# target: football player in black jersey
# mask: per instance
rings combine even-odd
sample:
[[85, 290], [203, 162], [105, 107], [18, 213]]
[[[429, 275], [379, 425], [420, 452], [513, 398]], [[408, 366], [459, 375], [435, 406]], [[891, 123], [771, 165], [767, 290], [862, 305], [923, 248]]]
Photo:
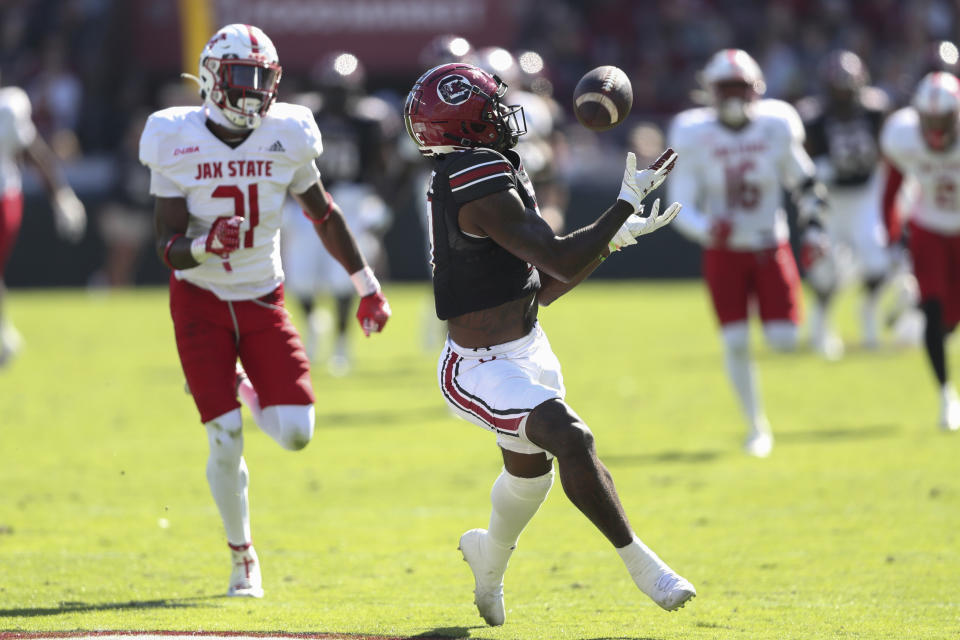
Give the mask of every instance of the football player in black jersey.
[[828, 187], [830, 195], [830, 210], [824, 221], [830, 240], [830, 251], [801, 251], [801, 261], [816, 298], [809, 325], [811, 345], [830, 360], [842, 355], [843, 343], [830, 327], [829, 310], [838, 288], [847, 273], [854, 269], [865, 289], [861, 311], [861, 334], [864, 347], [875, 348], [879, 343], [878, 304], [882, 285], [890, 268], [888, 237], [880, 211], [880, 187], [878, 134], [889, 109], [887, 95], [881, 90], [868, 85], [868, 72], [861, 58], [851, 51], [841, 50], [830, 53], [821, 63], [820, 78], [823, 90], [820, 95], [803, 99], [797, 105], [807, 132], [806, 148], [817, 166], [818, 176]]
[[460, 548], [475, 577], [475, 604], [489, 625], [504, 624], [503, 579], [507, 563], [522, 531], [552, 487], [555, 456], [565, 494], [615, 546], [637, 586], [665, 610], [678, 609], [696, 594], [694, 587], [662, 561], [634, 533], [617, 496], [612, 477], [597, 456], [591, 431], [565, 402], [561, 368], [537, 319], [538, 306], [549, 304], [584, 280], [610, 253], [669, 223], [681, 207], [675, 203], [660, 214], [658, 200], [643, 217], [641, 200], [665, 179], [677, 159], [670, 149], [646, 170], [636, 171], [634, 154], [629, 154], [619, 198], [591, 224], [559, 237], [541, 217], [536, 197], [519, 155], [512, 149], [526, 129], [522, 107], [502, 104], [506, 86], [500, 79], [472, 65], [455, 63], [438, 66], [422, 75], [409, 94], [403, 112], [408, 133], [423, 154], [433, 159], [433, 174], [429, 190], [432, 273], [437, 316], [448, 321], [449, 335], [437, 366], [440, 388], [450, 408], [459, 416], [497, 434], [505, 467], [491, 489], [492, 512], [488, 529], [470, 529], [460, 537]]

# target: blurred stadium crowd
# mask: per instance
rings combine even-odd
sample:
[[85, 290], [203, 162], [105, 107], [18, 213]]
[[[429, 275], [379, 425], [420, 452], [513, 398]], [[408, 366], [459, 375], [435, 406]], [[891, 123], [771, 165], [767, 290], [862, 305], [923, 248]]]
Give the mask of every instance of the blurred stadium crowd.
[[[768, 0], [591, 0], [517, 0], [509, 4], [489, 1], [482, 16], [492, 27], [487, 33], [509, 33], [508, 39], [472, 40], [474, 51], [498, 45], [515, 54], [536, 51], [543, 63], [531, 90], [550, 93], [558, 105], [556, 137], [552, 140], [558, 179], [568, 188], [568, 218], [575, 223], [579, 205], [616, 188], [624, 148], [630, 146], [642, 157], [660, 151], [663, 129], [671, 116], [697, 99], [697, 73], [711, 54], [723, 47], [745, 48], [759, 61], [766, 78], [767, 96], [792, 101], [819, 91], [818, 64], [831, 51], [841, 47], [858, 53], [868, 65], [872, 83], [887, 92], [896, 106], [906, 102], [939, 41], [956, 41], [960, 24], [960, 3], [947, 0]], [[169, 104], [197, 104], [194, 88], [177, 79], [179, 71], [192, 65], [171, 54], [166, 67], [141, 64], [143, 30], [130, 28], [146, 4], [176, 12], [176, 3], [146, 3], [117, 0], [9, 0], [0, 6], [0, 84], [23, 87], [31, 99], [35, 125], [64, 163], [68, 179], [87, 206], [91, 221], [83, 243], [39, 260], [32, 248], [48, 241], [52, 228], [38, 181], [26, 175], [27, 207], [19, 244], [7, 269], [7, 284], [17, 286], [160, 283], [167, 274], [152, 253], [148, 175], [136, 161], [136, 144], [145, 114]], [[632, 78], [635, 96], [632, 114], [624, 126], [599, 135], [580, 127], [572, 116], [569, 96], [582, 73], [601, 64], [619, 65]], [[392, 226], [384, 233], [391, 276], [401, 279], [425, 277], [422, 234], [411, 190], [395, 186]], [[360, 58], [364, 91], [376, 95], [399, 111], [405, 93], [420, 72], [429, 38], [423, 38], [420, 49], [407, 46], [390, 54], [404, 61], [387, 71]], [[686, 276], [696, 274], [696, 252], [669, 233], [646, 258], [606, 275]], [[291, 61], [282, 38], [272, 34], [285, 69], [280, 89], [283, 100], [316, 88], [317, 76], [307, 71], [312, 61]], [[215, 27], [250, 16], [233, 10], [240, 2], [212, 2]], [[393, 129], [400, 159], [410, 155], [399, 147], [407, 144], [398, 116]], [[321, 34], [316, 37], [316, 62], [330, 53]], [[670, 252], [671, 261], [659, 270], [652, 266], [659, 251]], [[301, 11], [310, 11], [310, 2], [295, 2]]]

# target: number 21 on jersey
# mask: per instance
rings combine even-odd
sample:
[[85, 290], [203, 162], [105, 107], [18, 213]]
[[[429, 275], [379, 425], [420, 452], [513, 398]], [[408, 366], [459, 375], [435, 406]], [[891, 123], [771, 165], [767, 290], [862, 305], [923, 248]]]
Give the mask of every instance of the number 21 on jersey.
[[242, 248], [252, 248], [254, 244], [254, 229], [259, 222], [258, 184], [252, 183], [248, 186], [246, 199], [241, 188], [235, 185], [220, 185], [210, 194], [215, 198], [229, 198], [234, 200], [234, 215], [244, 217], [249, 225], [249, 229], [244, 234]]

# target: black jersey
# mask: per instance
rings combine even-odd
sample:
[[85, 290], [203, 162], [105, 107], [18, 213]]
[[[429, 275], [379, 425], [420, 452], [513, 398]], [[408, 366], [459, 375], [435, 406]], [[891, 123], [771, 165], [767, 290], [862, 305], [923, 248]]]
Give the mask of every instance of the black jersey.
[[887, 103], [885, 97], [872, 93], [880, 90], [870, 89], [863, 91], [856, 110], [848, 114], [840, 114], [830, 109], [828, 104], [817, 98], [805, 100], [803, 105], [797, 106], [804, 119], [807, 137], [807, 151], [814, 160], [826, 156], [832, 167], [833, 177], [829, 184], [841, 187], [865, 184], [872, 175], [880, 157], [878, 142], [879, 132], [887, 112]]
[[515, 189], [527, 208], [538, 210], [532, 187], [516, 153], [509, 151], [504, 155], [490, 149], [475, 149], [444, 155], [436, 160], [429, 193], [431, 225], [431, 258], [436, 309], [439, 319], [447, 319], [471, 312], [494, 307], [509, 301], [520, 299], [540, 289], [539, 272], [530, 264], [518, 258], [489, 238], [467, 235], [459, 228], [458, 213], [463, 204], [497, 192]]
[[322, 133], [323, 152], [317, 160], [324, 186], [329, 188], [339, 183], [374, 183], [383, 169], [383, 148], [389, 136], [384, 118], [370, 113], [366, 105], [373, 98], [364, 98], [345, 113], [330, 113], [322, 109], [313, 114]]

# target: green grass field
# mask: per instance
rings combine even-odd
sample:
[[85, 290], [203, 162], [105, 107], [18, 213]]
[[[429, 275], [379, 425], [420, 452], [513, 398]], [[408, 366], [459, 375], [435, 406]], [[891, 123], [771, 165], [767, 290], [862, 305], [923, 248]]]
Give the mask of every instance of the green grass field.
[[[678, 613], [665, 614], [636, 589], [612, 548], [567, 501], [559, 484], [521, 538], [506, 580], [507, 625], [485, 627], [472, 604], [472, 576], [455, 547], [464, 529], [487, 526], [489, 489], [501, 466], [492, 435], [448, 415], [435, 384], [436, 351], [422, 349], [421, 320], [429, 291], [423, 286], [388, 286], [394, 314], [385, 335], [355, 340], [356, 368], [346, 379], [315, 369], [318, 429], [313, 443], [299, 454], [281, 450], [247, 419], [246, 440], [254, 534], [268, 595], [261, 601], [224, 598], [229, 562], [220, 522], [205, 482], [206, 439], [178, 366], [164, 289], [144, 289], [93, 296], [81, 291], [11, 291], [8, 310], [28, 343], [20, 358], [0, 374], [0, 631], [140, 630], [277, 631], [410, 637], [578, 639], [958, 638], [960, 631], [960, 435], [937, 430], [937, 396], [920, 350], [850, 351], [843, 361], [829, 364], [810, 354], [772, 355], [754, 334], [763, 394], [776, 437], [775, 453], [767, 460], [750, 459], [739, 451], [744, 428], [723, 371], [720, 342], [700, 284], [589, 283], [541, 313], [541, 320], [563, 365], [570, 403], [591, 427], [638, 535], [698, 587], [698, 597]], [[855, 340], [853, 301], [847, 296], [837, 316], [845, 338]]]

